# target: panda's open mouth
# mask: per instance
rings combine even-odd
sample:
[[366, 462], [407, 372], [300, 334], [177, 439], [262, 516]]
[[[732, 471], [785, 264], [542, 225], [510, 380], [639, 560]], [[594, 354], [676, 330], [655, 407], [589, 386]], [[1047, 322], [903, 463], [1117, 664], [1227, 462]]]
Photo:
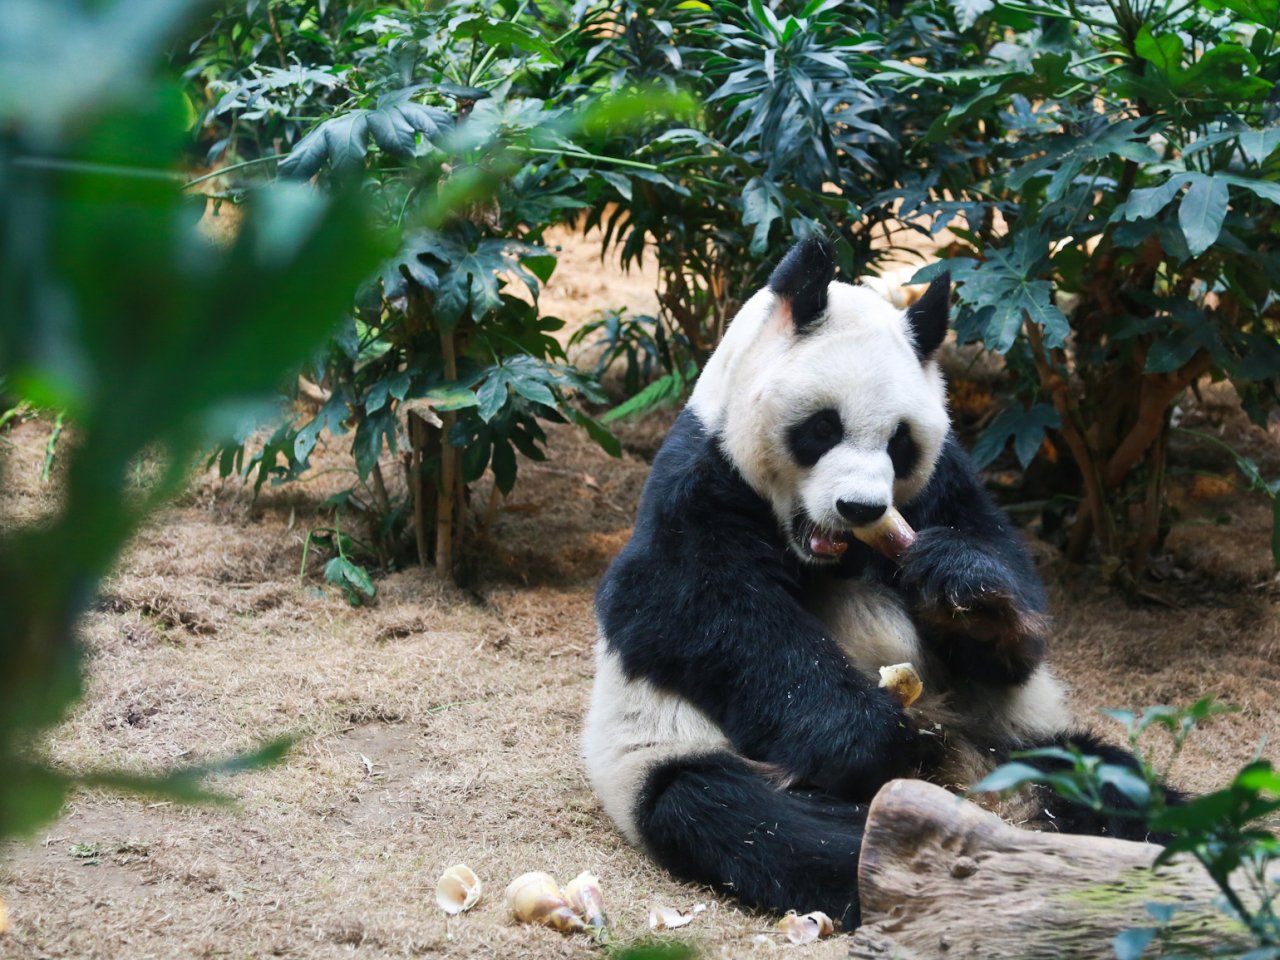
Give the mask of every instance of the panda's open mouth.
[[834, 530], [820, 526], [801, 514], [793, 519], [789, 525], [788, 538], [794, 551], [804, 560], [811, 562], [837, 562], [848, 549], [853, 535], [848, 530]]

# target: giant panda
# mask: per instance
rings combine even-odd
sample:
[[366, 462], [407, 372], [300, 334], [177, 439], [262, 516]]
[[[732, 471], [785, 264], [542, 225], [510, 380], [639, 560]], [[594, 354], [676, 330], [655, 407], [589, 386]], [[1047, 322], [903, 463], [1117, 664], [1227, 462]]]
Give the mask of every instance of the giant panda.
[[[652, 464], [631, 538], [609, 567], [597, 592], [596, 676], [582, 743], [587, 772], [604, 809], [624, 836], [677, 876], [731, 893], [753, 908], [822, 910], [849, 926], [858, 924], [857, 865], [867, 801], [892, 777], [917, 775], [954, 788], [970, 784], [1018, 748], [1072, 744], [1114, 763], [1134, 764], [1133, 756], [1075, 729], [1062, 686], [1045, 664], [1046, 594], [1014, 526], [992, 501], [950, 430], [944, 383], [935, 356], [947, 329], [950, 280], [940, 276], [905, 313], [866, 287], [834, 281], [833, 250], [823, 239], [798, 242], [732, 322]], [[1045, 828], [1133, 837], [1135, 821], [1098, 815], [1042, 794], [1015, 819]], [[898, 565], [848, 536], [893, 505], [919, 534]], [[906, 711], [877, 682], [881, 665], [914, 663], [924, 679], [925, 696]]]

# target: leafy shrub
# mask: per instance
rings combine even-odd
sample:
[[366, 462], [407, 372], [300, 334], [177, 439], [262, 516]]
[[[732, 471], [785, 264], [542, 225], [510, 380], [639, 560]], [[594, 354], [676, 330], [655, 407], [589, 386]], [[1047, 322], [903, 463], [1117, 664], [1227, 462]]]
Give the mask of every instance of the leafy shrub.
[[609, 178], [613, 190], [594, 205], [587, 225], [601, 224], [607, 245], [615, 246], [624, 263], [639, 263], [646, 254], [657, 257], [663, 318], [682, 331], [698, 360], [705, 358], [744, 299], [761, 286], [779, 251], [796, 237], [820, 232], [834, 238], [840, 265], [851, 276], [873, 268], [884, 248], [871, 245], [875, 231], [889, 216], [873, 198], [892, 179], [902, 153], [895, 132], [897, 106], [868, 82], [905, 21], [891, 20], [874, 6], [816, 0], [787, 6], [795, 11], [785, 15], [764, 4], [713, 0], [709, 3], [612, 4], [597, 6], [579, 44], [565, 56], [577, 62], [576, 81], [583, 86], [606, 83], [614, 87], [657, 82], [692, 91], [704, 105], [695, 125], [666, 122], [592, 144], [594, 152], [635, 159]]
[[1072, 530], [1070, 552], [1078, 558], [1093, 539], [1106, 565], [1121, 582], [1132, 582], [1161, 535], [1170, 412], [1184, 389], [1206, 373], [1232, 381], [1253, 418], [1262, 420], [1280, 368], [1275, 283], [1280, 267], [1274, 250], [1280, 194], [1275, 157], [1280, 138], [1273, 92], [1280, 73], [1276, 5], [1242, 0], [1187, 3], [1146, 0], [1139, 2], [984, 2], [954, 5], [967, 21], [980, 13], [959, 47], [948, 38], [938, 58], [949, 70], [908, 60], [883, 64], [900, 89], [933, 105], [934, 121], [909, 133], [918, 153], [932, 158], [926, 170], [907, 183], [900, 215], [933, 232], [950, 225], [958, 239], [946, 262], [916, 275], [921, 281], [948, 267], [959, 287], [959, 334], [1005, 356], [1014, 384], [1010, 405], [994, 425], [989, 450], [1014, 436], [1023, 463], [1051, 429], [1078, 466], [1084, 496]]
[[[357, 295], [353, 318], [309, 372], [326, 397], [317, 414], [279, 429], [259, 455], [248, 457], [239, 442], [218, 454], [224, 474], [239, 469], [280, 480], [303, 472], [322, 428], [341, 434], [351, 429], [356, 482], [342, 503], [368, 517], [374, 549], [383, 564], [398, 560], [402, 525], [412, 524], [418, 560], [451, 572], [464, 527], [467, 487], [490, 469], [499, 492], [511, 491], [519, 469], [517, 455], [545, 459], [543, 422], [575, 422], [615, 456], [618, 442], [574, 401], [605, 399], [593, 380], [573, 369], [554, 333], [563, 322], [538, 310], [538, 293], [555, 268], [555, 253], [544, 245], [545, 230], [583, 208], [609, 175], [588, 164], [572, 138], [592, 127], [616, 127], [635, 115], [651, 115], [675, 100], [619, 96], [583, 98], [568, 107], [521, 95], [563, 62], [557, 46], [505, 7], [471, 3], [424, 11], [346, 5], [346, 16], [327, 18], [331, 32], [306, 48], [322, 57], [293, 71], [290, 105], [326, 117], [306, 132], [284, 129], [294, 144], [277, 169], [285, 178], [358, 179], [381, 200], [386, 222], [404, 230], [402, 247]], [[236, 126], [272, 125], [288, 111], [265, 106], [261, 67], [248, 67], [236, 77], [207, 81], [223, 94], [206, 112], [216, 124], [231, 110]], [[211, 35], [197, 54], [196, 74], [207, 77], [222, 45], [258, 44], [267, 24], [233, 36]], [[383, 451], [402, 452], [403, 484], [384, 475]], [[336, 80], [332, 83], [305, 79], [317, 71]]]
[[[1267, 824], [1280, 807], [1280, 775], [1265, 759], [1249, 763], [1224, 787], [1177, 805], [1168, 805], [1164, 787], [1169, 769], [1192, 733], [1208, 718], [1234, 709], [1218, 704], [1210, 696], [1186, 708], [1151, 707], [1139, 714], [1131, 711], [1103, 711], [1124, 725], [1131, 748], [1139, 758], [1139, 770], [1104, 763], [1075, 749], [1047, 748], [1023, 752], [973, 786], [972, 792], [1005, 792], [1033, 783], [1045, 785], [1062, 797], [1100, 813], [1141, 820], [1151, 832], [1173, 837], [1154, 861], [1159, 866], [1183, 854], [1200, 863], [1221, 892], [1223, 912], [1240, 924], [1240, 933], [1258, 948], [1246, 954], [1252, 960], [1270, 960], [1280, 955], [1280, 916], [1275, 909], [1280, 895], [1273, 869], [1280, 860], [1280, 843]], [[1163, 956], [1178, 948], [1176, 931], [1169, 928], [1177, 913], [1197, 905], [1152, 903], [1146, 906], [1156, 925], [1128, 930], [1116, 938], [1115, 953], [1122, 960], [1140, 957], [1151, 942], [1159, 940]], [[1158, 767], [1144, 750], [1144, 737], [1152, 729], [1163, 729], [1171, 740], [1169, 760]], [[1052, 762], [1057, 768], [1048, 773], [1022, 761], [1030, 759]]]

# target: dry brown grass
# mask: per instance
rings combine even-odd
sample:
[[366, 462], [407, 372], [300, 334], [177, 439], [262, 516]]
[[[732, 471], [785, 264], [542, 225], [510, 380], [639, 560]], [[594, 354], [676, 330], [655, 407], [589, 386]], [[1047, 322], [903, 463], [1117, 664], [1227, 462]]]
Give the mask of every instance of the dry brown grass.
[[[524, 479], [488, 529], [471, 542], [475, 582], [466, 593], [441, 584], [433, 574], [409, 569], [381, 579], [377, 604], [358, 611], [319, 586], [314, 563], [305, 585], [296, 577], [306, 528], [317, 522], [316, 505], [343, 481], [335, 474], [264, 494], [255, 505], [242, 487], [200, 476], [180, 503], [156, 518], [127, 553], [83, 629], [91, 657], [87, 697], [49, 743], [57, 763], [150, 770], [244, 750], [265, 737], [294, 732], [300, 744], [284, 764], [222, 784], [240, 799], [239, 809], [187, 809], [95, 793], [77, 795], [62, 818], [29, 843], [5, 850], [0, 886], [13, 926], [0, 943], [3, 957], [390, 957], [415, 956], [552, 958], [600, 955], [590, 941], [510, 924], [501, 905], [501, 888], [518, 872], [545, 868], [565, 880], [586, 867], [599, 874], [622, 942], [646, 935], [649, 902], [710, 908], [683, 931], [714, 957], [756, 956], [796, 948], [814, 960], [846, 955], [842, 938], [804, 949], [756, 939], [769, 923], [698, 887], [678, 884], [618, 840], [588, 788], [577, 758], [577, 732], [591, 683], [592, 592], [601, 570], [628, 536], [634, 505], [663, 425], [659, 419], [624, 431], [629, 454], [614, 462], [570, 431], [552, 431], [553, 461], [524, 467]], [[1280, 609], [1271, 588], [1189, 590], [1183, 607], [1130, 609], [1046, 552], [1042, 565], [1051, 583], [1058, 629], [1053, 657], [1086, 714], [1098, 707], [1185, 701], [1211, 689], [1244, 708], [1195, 739], [1174, 773], [1180, 785], [1199, 790], [1216, 784], [1280, 727]], [[37, 477], [48, 424], [33, 420], [0, 439], [8, 465], [0, 512], [11, 524], [49, 510], [51, 492]], [[434, 881], [444, 867], [461, 859], [485, 879], [488, 891], [476, 910], [447, 923], [433, 905]], [[580, 279], [565, 275], [565, 307], [617, 303], [618, 281], [578, 250]], [[1254, 504], [1238, 511], [1251, 536], [1234, 538], [1243, 569], [1265, 569], [1265, 540]]]

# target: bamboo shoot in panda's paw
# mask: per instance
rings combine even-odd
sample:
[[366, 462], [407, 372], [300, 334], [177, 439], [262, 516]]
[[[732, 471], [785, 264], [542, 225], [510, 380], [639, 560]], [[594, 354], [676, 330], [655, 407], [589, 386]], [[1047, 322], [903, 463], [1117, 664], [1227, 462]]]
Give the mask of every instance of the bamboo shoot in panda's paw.
[[879, 686], [889, 691], [899, 702], [904, 709], [910, 707], [923, 694], [923, 681], [911, 662], [879, 667], [880, 680]]

